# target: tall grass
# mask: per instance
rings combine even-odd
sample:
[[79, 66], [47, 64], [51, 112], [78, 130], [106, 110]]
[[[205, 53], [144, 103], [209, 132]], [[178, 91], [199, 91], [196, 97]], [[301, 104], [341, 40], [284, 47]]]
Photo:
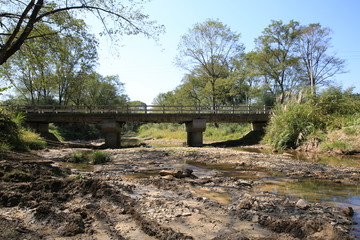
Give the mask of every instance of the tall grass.
[[[343, 128], [360, 124], [360, 100], [349, 91], [343, 91], [337, 88], [331, 87], [315, 97], [311, 96], [306, 102], [300, 103], [290, 101], [285, 104], [275, 106], [271, 119], [266, 129], [266, 134], [263, 142], [271, 145], [278, 150], [289, 148], [295, 148], [312, 139], [315, 138], [319, 141], [325, 142], [331, 138], [329, 133], [336, 131], [342, 132]], [[333, 146], [340, 146], [348, 148], [348, 144], [338, 142], [333, 144], [327, 144]], [[350, 132], [355, 130], [348, 129], [344, 131]]]
[[22, 114], [16, 114], [10, 113], [0, 109], [0, 151], [26, 151], [32, 149], [41, 149], [46, 147], [46, 142], [36, 133], [23, 127], [23, 123], [24, 117]]

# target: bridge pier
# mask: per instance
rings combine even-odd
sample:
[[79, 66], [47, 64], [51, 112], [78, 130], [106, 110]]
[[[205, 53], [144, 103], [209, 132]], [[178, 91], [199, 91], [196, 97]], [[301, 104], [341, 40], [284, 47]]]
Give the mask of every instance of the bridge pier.
[[122, 123], [114, 120], [108, 119], [101, 121], [102, 132], [103, 131], [105, 139], [105, 146], [109, 148], [119, 148], [121, 145], [121, 133]]
[[187, 145], [191, 147], [202, 147], [203, 145], [203, 132], [205, 131], [206, 127], [206, 120], [204, 119], [194, 119], [190, 122], [186, 122], [187, 140]]

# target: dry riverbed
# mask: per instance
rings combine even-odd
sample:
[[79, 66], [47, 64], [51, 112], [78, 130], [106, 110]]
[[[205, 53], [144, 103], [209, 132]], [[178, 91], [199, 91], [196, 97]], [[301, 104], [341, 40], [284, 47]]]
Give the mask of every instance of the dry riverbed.
[[112, 156], [112, 162], [103, 165], [87, 166], [70, 166], [61, 162], [70, 153], [82, 149], [49, 149], [28, 154], [12, 154], [2, 155], [0, 159], [0, 239], [121, 239], [147, 240], [154, 239], [273, 239], [281, 240], [302, 239], [356, 239], [351, 231], [353, 227], [353, 209], [348, 207], [338, 207], [327, 203], [309, 202], [297, 197], [292, 197], [261, 190], [260, 186], [280, 178], [285, 182], [296, 182], [302, 178], [326, 181], [335, 184], [348, 184], [356, 186], [360, 183], [360, 169], [328, 166], [311, 163], [296, 161], [285, 155], [270, 155], [258, 153], [246, 153], [228, 149], [212, 148], [179, 148], [142, 148], [107, 150]]

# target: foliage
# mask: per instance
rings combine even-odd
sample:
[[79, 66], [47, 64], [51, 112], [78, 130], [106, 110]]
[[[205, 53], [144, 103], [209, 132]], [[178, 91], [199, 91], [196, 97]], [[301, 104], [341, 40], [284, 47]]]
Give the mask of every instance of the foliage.
[[162, 124], [144, 124], [140, 126], [138, 134], [138, 137], [144, 138], [161, 139], [186, 139], [186, 133], [182, 125], [178, 124], [160, 123]]
[[[144, 138], [161, 139], [171, 139], [186, 140], [186, 132], [183, 125], [177, 124], [162, 123], [160, 124], [145, 124], [140, 126], [139, 130], [138, 137]], [[218, 124], [217, 127], [212, 124], [207, 124], [206, 130], [203, 135], [205, 141], [222, 141], [229, 140], [238, 139], [248, 131], [250, 130], [250, 124]]]
[[66, 159], [67, 162], [76, 163], [83, 163], [88, 162], [88, 159], [86, 157], [85, 152], [81, 151], [76, 151], [78, 152], [71, 153]]
[[4, 151], [13, 149], [16, 147], [22, 146], [20, 136], [20, 130], [17, 124], [11, 119], [10, 115], [6, 114], [3, 110], [0, 113], [0, 150]]
[[[196, 104], [207, 104], [214, 109], [219, 102], [219, 100], [229, 96], [219, 96], [223, 93], [230, 93], [231, 88], [235, 86], [235, 78], [230, 84], [226, 84], [230, 74], [236, 67], [236, 62], [240, 59], [243, 54], [244, 47], [239, 41], [240, 35], [231, 31], [229, 27], [217, 20], [208, 19], [203, 23], [197, 24], [184, 35], [182, 37], [178, 47], [179, 53], [177, 57], [177, 64], [190, 72], [184, 79], [182, 87], [186, 89], [184, 98], [189, 97]], [[231, 93], [229, 97], [231, 98]]]
[[311, 86], [311, 93], [315, 95], [315, 88], [318, 86], [323, 86], [333, 80], [335, 75], [344, 72], [344, 60], [338, 58], [333, 54], [328, 53], [331, 47], [330, 40], [330, 29], [321, 27], [321, 24], [310, 24], [306, 26], [301, 26], [299, 22], [291, 20], [287, 25], [280, 21], [274, 21], [263, 31], [263, 35], [256, 39], [256, 49], [248, 54], [249, 65], [253, 76], [258, 77], [264, 87], [282, 102], [288, 97], [296, 94], [306, 86]]
[[[78, 13], [78, 16], [86, 19], [90, 19], [89, 14], [92, 14], [103, 24], [104, 30], [102, 34], [110, 36], [114, 39], [124, 34], [131, 35], [143, 34], [147, 37], [152, 37], [156, 38], [163, 30], [163, 26], [159, 26], [156, 22], [149, 20], [149, 16], [142, 12], [142, 6], [141, 2], [135, 1], [104, 1], [100, 0], [96, 1], [91, 1], [85, 0], [80, 2], [76, 1], [61, 0], [57, 1], [37, 0], [28, 1], [27, 4], [20, 0], [8, 1], [0, 0], [2, 7], [0, 14], [0, 42], [1, 46], [0, 51], [0, 66], [4, 63], [25, 44], [27, 40], [34, 38], [41, 38], [46, 40], [47, 37], [55, 35], [70, 36], [74, 33], [67, 24], [68, 18], [73, 18], [73, 14]], [[49, 32], [44, 32], [40, 26], [44, 24], [48, 24], [53, 30]]]
[[85, 163], [98, 164], [102, 164], [110, 161], [110, 154], [106, 152], [100, 151], [89, 151], [91, 152], [83, 151], [78, 151], [70, 154], [66, 159], [67, 162], [76, 163]]
[[[310, 95], [309, 100], [304, 103], [291, 102], [282, 105], [278, 104], [273, 110], [273, 114], [266, 130], [266, 135], [263, 141], [270, 144], [277, 149], [294, 148], [298, 147], [303, 143], [316, 136], [321, 141], [328, 141], [329, 139], [333, 142], [332, 146], [346, 147], [342, 142], [331, 140], [329, 133], [336, 131], [341, 131], [341, 128], [358, 125], [360, 122], [359, 117], [360, 105], [360, 101], [356, 99], [350, 90], [343, 91], [338, 88], [330, 87], [317, 96]], [[348, 133], [355, 130], [344, 130]]]
[[273, 114], [266, 130], [266, 135], [264, 141], [269, 143], [276, 149], [294, 148], [298, 146], [307, 139], [307, 137], [314, 133], [316, 129], [323, 128], [323, 124], [322, 117], [317, 114], [316, 110], [307, 104], [298, 104], [293, 102], [285, 105], [277, 105], [273, 110]]
[[44, 149], [47, 145], [46, 141], [43, 140], [40, 136], [40, 135], [34, 132], [27, 129], [22, 129], [21, 132], [20, 136], [21, 140], [27, 149], [37, 150], [42, 149]]
[[49, 126], [49, 132], [53, 134], [59, 141], [64, 141], [64, 139], [59, 130], [58, 126], [54, 125], [56, 124], [50, 123]]
[[22, 126], [23, 115], [20, 114], [12, 115], [3, 111], [0, 111], [0, 151], [9, 151], [13, 150], [22, 151], [26, 151], [30, 149], [42, 149], [46, 147], [46, 143], [38, 134], [31, 131], [27, 129]]
[[92, 140], [97, 139], [102, 135], [101, 128], [100, 126], [96, 124], [82, 123], [57, 123], [56, 126], [58, 130], [58, 131], [65, 141], [66, 140]]
[[295, 54], [294, 50], [296, 39], [300, 37], [299, 23], [295, 21], [291, 21], [287, 24], [285, 24], [281, 21], [274, 21], [263, 31], [263, 35], [256, 39], [256, 52], [252, 53], [250, 60], [257, 70], [259, 75], [263, 77], [264, 85], [268, 85], [268, 89], [273, 95], [280, 96], [280, 101], [283, 102], [285, 98], [285, 93], [291, 91], [298, 74], [296, 70], [298, 63], [298, 58]]
[[343, 72], [344, 66], [344, 60], [340, 59], [333, 55], [329, 55], [327, 53], [331, 46], [330, 42], [331, 40], [330, 36], [331, 30], [328, 28], [323, 27], [319, 24], [310, 24], [307, 26], [303, 26], [300, 28], [301, 34], [300, 38], [296, 42], [295, 47], [300, 59], [300, 70], [303, 74], [302, 78], [306, 85], [311, 86], [311, 93], [315, 95], [315, 87], [319, 85], [324, 85], [330, 80], [337, 74]]
[[90, 162], [93, 164], [102, 164], [110, 161], [110, 154], [106, 152], [102, 151], [93, 151], [89, 156]]

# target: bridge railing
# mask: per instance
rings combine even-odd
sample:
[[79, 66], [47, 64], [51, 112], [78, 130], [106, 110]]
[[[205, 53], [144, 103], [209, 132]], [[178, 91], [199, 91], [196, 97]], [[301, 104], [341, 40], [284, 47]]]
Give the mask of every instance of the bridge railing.
[[271, 107], [267, 106], [251, 105], [235, 105], [229, 106], [221, 105], [214, 108], [207, 106], [192, 106], [174, 105], [170, 106], [166, 105], [147, 105], [129, 105], [121, 106], [99, 105], [51, 105], [21, 106], [17, 106], [17, 110], [27, 113], [95, 113], [99, 113], [134, 114], [269, 114]]

